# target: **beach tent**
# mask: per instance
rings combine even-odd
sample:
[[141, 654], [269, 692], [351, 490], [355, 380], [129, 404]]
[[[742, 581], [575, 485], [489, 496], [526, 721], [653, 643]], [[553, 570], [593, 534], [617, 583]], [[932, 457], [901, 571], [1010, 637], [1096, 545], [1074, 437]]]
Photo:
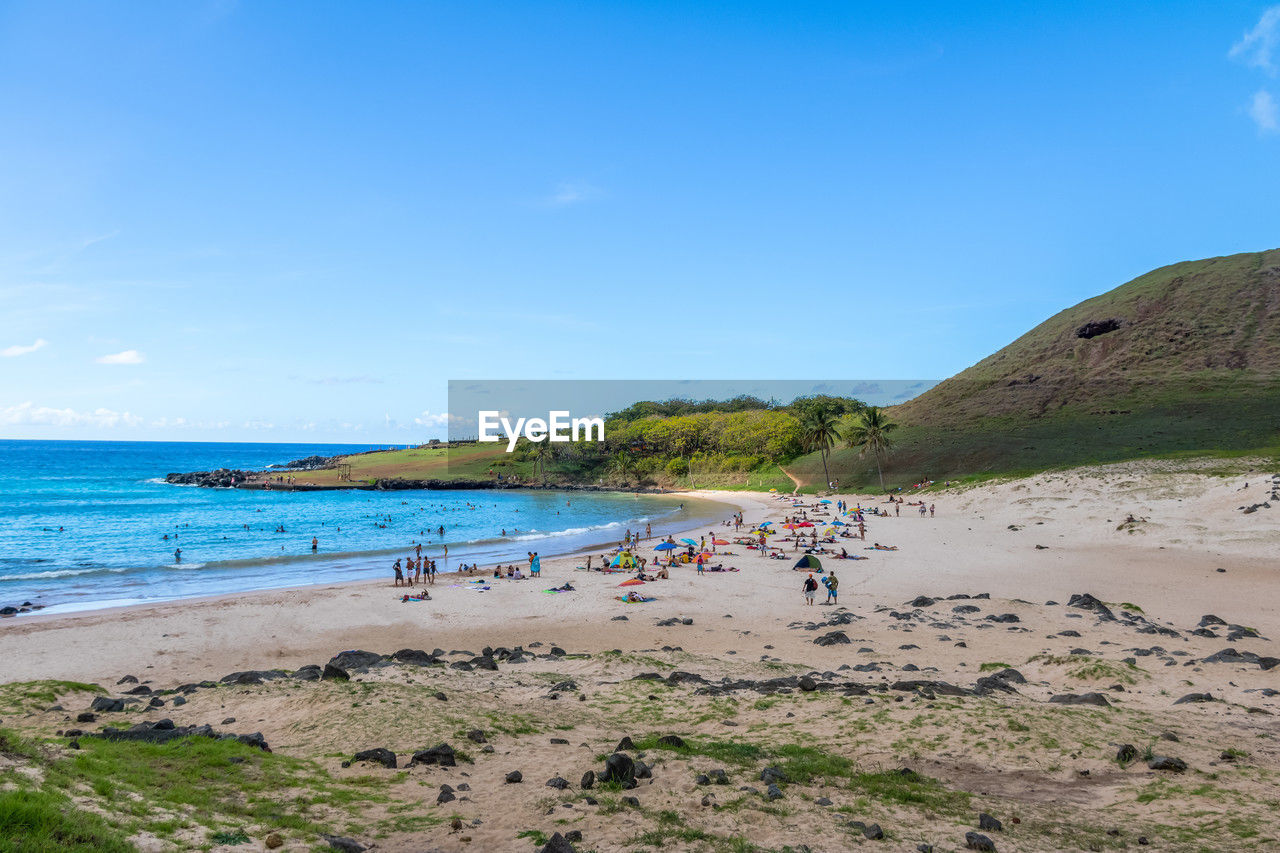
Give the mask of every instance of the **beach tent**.
[[822, 566], [820, 561], [815, 555], [806, 555], [797, 561], [794, 568], [799, 569], [821, 570]]
[[611, 568], [626, 568], [624, 569], [636, 568], [638, 564], [634, 556], [628, 551], [624, 551], [615, 556], [610, 565]]

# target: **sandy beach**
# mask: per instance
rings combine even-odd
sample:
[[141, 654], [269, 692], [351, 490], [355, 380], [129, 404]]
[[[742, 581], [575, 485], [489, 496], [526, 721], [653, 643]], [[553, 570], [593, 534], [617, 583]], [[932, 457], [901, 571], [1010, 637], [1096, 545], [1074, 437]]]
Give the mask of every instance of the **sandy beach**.
[[[475, 582], [469, 577], [441, 573], [428, 602], [403, 603], [388, 581], [321, 586], [65, 615], [33, 615], [0, 623], [4, 682], [60, 679], [100, 684], [115, 696], [138, 680], [156, 691], [220, 679], [232, 672], [321, 666], [343, 650], [426, 650], [448, 666], [375, 665], [352, 670], [350, 682], [280, 680], [188, 690], [182, 707], [135, 708], [122, 716], [130, 723], [164, 717], [181, 725], [239, 719], [229, 730], [260, 732], [276, 752], [316, 761], [336, 779], [371, 773], [365, 764], [341, 765], [359, 750], [384, 746], [402, 757], [444, 741], [469, 752], [471, 765], [416, 767], [387, 783], [392, 794], [441, 820], [399, 831], [383, 805], [342, 831], [386, 850], [534, 850], [523, 831], [579, 830], [586, 850], [646, 849], [634, 841], [648, 833], [673, 849], [732, 849], [674, 834], [666, 812], [728, 845], [737, 836], [775, 850], [802, 831], [809, 850], [847, 850], [876, 836], [853, 825], [876, 823], [903, 850], [923, 842], [957, 850], [983, 810], [1004, 822], [994, 835], [999, 850], [1105, 849], [1148, 839], [1167, 850], [1202, 849], [1173, 831], [1191, 806], [1237, 819], [1237, 839], [1275, 840], [1268, 813], [1280, 771], [1280, 667], [1272, 668], [1280, 625], [1280, 502], [1245, 515], [1239, 507], [1265, 502], [1280, 484], [1269, 470], [1214, 477], [1193, 471], [1194, 463], [1143, 462], [1044, 474], [1033, 478], [928, 492], [933, 518], [906, 504], [898, 517], [867, 517], [867, 541], [839, 540], [858, 560], [821, 559], [840, 579], [839, 606], [805, 606], [793, 543], [779, 542], [788, 559], [773, 560], [732, 544], [718, 558], [739, 571], [698, 575], [687, 565], [638, 589], [657, 600], [643, 605], [619, 602], [624, 575], [582, 571], [581, 555], [545, 559], [540, 580]], [[706, 745], [727, 742], [819, 747], [849, 764], [790, 779], [775, 806], [756, 762], [734, 765]], [[696, 745], [672, 752], [651, 744], [634, 756], [654, 768], [635, 790], [640, 808], [582, 789], [578, 778], [621, 740], [668, 734]], [[755, 523], [799, 513], [788, 495], [698, 492]], [[877, 798], [864, 780], [906, 766], [936, 781], [937, 799]], [[1124, 743], [1178, 756], [1211, 799], [1147, 766], [1114, 759]], [[49, 735], [69, 725], [61, 711], [30, 708], [20, 727]], [[523, 649], [523, 663], [471, 667], [486, 649]], [[698, 776], [728, 766], [730, 787], [699, 784]], [[349, 703], [356, 689], [381, 691], [376, 704]], [[461, 737], [472, 728], [485, 730], [489, 753]], [[854, 495], [830, 496], [890, 511], [889, 504]], [[74, 694], [59, 703], [73, 714], [88, 698]], [[455, 799], [436, 806], [439, 784], [451, 785]], [[286, 850], [308, 846], [300, 833], [285, 837]], [[799, 498], [811, 519], [826, 508]], [[565, 789], [544, 787], [551, 776], [569, 781]], [[519, 786], [504, 781], [513, 769], [525, 773]], [[1228, 647], [1244, 656], [1211, 659]], [[544, 592], [568, 581], [573, 592]], [[1012, 669], [1007, 684], [989, 678]], [[897, 551], [865, 550], [874, 541]]]

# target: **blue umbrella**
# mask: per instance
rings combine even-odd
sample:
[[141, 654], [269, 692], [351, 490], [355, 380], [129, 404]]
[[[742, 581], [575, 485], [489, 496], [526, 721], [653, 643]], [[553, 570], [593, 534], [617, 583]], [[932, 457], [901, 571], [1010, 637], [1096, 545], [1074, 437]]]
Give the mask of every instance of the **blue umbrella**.
[[682, 541], [694, 547], [698, 547], [699, 543], [691, 539], [687, 538], [683, 538]]
[[664, 551], [675, 550], [680, 546], [670, 542], [664, 542], [655, 547], [655, 550], [660, 551]]

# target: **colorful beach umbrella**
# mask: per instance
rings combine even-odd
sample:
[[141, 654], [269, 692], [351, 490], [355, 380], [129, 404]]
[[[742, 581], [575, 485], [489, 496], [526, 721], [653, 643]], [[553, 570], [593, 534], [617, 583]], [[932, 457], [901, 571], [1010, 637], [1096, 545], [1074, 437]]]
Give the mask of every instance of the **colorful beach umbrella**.
[[806, 521], [802, 521], [795, 526], [800, 527], [813, 527], [814, 525], [810, 522]]
[[721, 546], [731, 544], [727, 540], [721, 539], [713, 539], [712, 541], [714, 545]]
[[617, 586], [628, 586], [641, 585], [645, 582], [637, 578], [632, 578], [621, 583]]

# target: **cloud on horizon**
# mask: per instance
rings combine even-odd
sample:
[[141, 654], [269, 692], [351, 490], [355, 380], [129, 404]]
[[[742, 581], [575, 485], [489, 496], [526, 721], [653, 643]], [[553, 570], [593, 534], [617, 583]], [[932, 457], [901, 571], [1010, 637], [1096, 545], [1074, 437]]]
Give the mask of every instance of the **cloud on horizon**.
[[10, 346], [0, 351], [0, 357], [18, 357], [32, 353], [48, 345], [48, 341], [42, 338], [38, 338], [30, 346], [16, 345]]
[[1228, 56], [1251, 67], [1259, 68], [1271, 76], [1275, 76], [1277, 71], [1274, 54], [1280, 43], [1280, 4], [1266, 8], [1253, 28], [1245, 33], [1239, 41], [1231, 47]]
[[0, 426], [43, 426], [66, 427], [86, 426], [102, 428], [112, 428], [120, 426], [131, 427], [141, 426], [143, 419], [128, 412], [119, 412], [104, 408], [99, 408], [89, 412], [81, 412], [69, 408], [59, 409], [36, 405], [28, 401], [0, 409]]
[[145, 358], [138, 350], [125, 350], [118, 353], [104, 355], [97, 358], [96, 363], [107, 365], [135, 365], [145, 363]]
[[438, 427], [447, 426], [451, 420], [449, 413], [432, 413], [428, 410], [424, 410], [420, 415], [413, 418], [414, 423], [420, 426], [431, 427]]

